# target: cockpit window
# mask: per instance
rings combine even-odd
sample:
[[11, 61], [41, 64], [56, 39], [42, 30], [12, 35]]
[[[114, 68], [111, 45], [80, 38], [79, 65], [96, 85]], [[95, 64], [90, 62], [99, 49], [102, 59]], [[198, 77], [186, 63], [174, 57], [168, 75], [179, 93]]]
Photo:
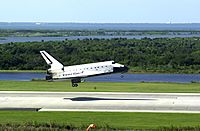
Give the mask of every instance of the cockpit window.
[[115, 62], [112, 62], [112, 64], [115, 64]]

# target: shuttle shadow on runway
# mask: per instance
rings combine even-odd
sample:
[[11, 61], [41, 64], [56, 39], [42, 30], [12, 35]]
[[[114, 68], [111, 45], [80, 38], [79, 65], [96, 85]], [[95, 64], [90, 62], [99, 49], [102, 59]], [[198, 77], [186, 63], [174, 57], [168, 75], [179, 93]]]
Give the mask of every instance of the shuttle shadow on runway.
[[102, 98], [88, 97], [76, 97], [74, 98], [63, 98], [66, 100], [79, 101], [91, 101], [104, 100], [157, 100], [155, 99], [136, 99], [138, 98], [130, 99], [124, 99], [110, 98]]

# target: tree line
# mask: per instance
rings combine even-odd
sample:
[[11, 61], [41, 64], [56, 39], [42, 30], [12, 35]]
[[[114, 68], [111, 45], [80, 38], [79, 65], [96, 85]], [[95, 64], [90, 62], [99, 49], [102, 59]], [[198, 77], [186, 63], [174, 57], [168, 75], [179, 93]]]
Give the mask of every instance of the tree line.
[[95, 39], [73, 40], [58, 41], [40, 42], [33, 42], [9, 43], [0, 45], [0, 70], [42, 70], [47, 69], [47, 65], [38, 51], [45, 50], [54, 56], [57, 60], [61, 62], [65, 65], [72, 65], [103, 61], [114, 60], [119, 63], [124, 64], [130, 67], [130, 72], [147, 72], [188, 73], [200, 73], [200, 38], [193, 38], [156, 38], [152, 39], [148, 38], [138, 39], [127, 39], [123, 38], [105, 39]]

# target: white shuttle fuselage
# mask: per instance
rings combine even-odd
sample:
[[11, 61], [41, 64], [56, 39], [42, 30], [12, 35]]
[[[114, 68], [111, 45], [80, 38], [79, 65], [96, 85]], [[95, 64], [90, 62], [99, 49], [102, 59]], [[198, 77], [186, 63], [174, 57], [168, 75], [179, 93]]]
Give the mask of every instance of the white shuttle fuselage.
[[122, 64], [116, 63], [113, 61], [98, 62], [96, 63], [85, 64], [70, 66], [64, 66], [54, 58], [45, 51], [40, 51], [40, 52], [42, 56], [45, 60], [47, 64], [51, 66], [51, 68], [47, 70], [47, 73], [46, 80], [52, 80], [67, 79], [71, 79], [72, 85], [74, 87], [78, 86], [77, 82], [78, 83], [82, 81], [82, 79], [93, 76], [109, 74], [114, 73], [127, 72], [128, 70], [128, 68]]

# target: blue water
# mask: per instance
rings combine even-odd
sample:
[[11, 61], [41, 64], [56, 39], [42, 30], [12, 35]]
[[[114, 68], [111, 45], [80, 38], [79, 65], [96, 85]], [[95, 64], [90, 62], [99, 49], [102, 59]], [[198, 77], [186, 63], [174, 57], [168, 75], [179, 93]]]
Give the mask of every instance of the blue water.
[[30, 23], [12, 23], [0, 22], [0, 29], [37, 29], [64, 30], [95, 30], [99, 29], [114, 30], [200, 30], [200, 23], [190, 23], [174, 24], [156, 23]]
[[[168, 82], [185, 83], [190, 83], [191, 81], [200, 82], [200, 74], [123, 74], [123, 78], [121, 78], [121, 74], [110, 74], [112, 75], [98, 76], [94, 77], [86, 78], [86, 81], [97, 82]], [[33, 79], [33, 78], [38, 79], [44, 79], [45, 77], [45, 73], [0, 73], [0, 80], [6, 80], [25, 81], [29, 81]]]
[[104, 38], [104, 39], [121, 38], [133, 39], [133, 38], [137, 39], [141, 39], [146, 37], [147, 38], [172, 38], [179, 37], [183, 38], [190, 37], [200, 37], [200, 34], [189, 34], [187, 35], [142, 35], [126, 36], [76, 36], [60, 37], [0, 37], [0, 44], [8, 43], [13, 42], [32, 42], [37, 41], [35, 42], [48, 41], [62, 41], [66, 39], [71, 40], [75, 40], [79, 39], [82, 40], [87, 38], [88, 39], [92, 39], [96, 38], [100, 39]]
[[45, 78], [45, 74], [43, 73], [0, 73], [0, 80], [8, 80], [23, 81], [29, 81], [33, 79], [34, 78], [42, 79]]
[[113, 74], [111, 75], [103, 76], [99, 76], [91, 78], [88, 78], [88, 81], [108, 82], [168, 82], [185, 83], [189, 83], [193, 81], [198, 82], [200, 82], [200, 75], [194, 74], [123, 74], [123, 78], [121, 78], [121, 74]]

